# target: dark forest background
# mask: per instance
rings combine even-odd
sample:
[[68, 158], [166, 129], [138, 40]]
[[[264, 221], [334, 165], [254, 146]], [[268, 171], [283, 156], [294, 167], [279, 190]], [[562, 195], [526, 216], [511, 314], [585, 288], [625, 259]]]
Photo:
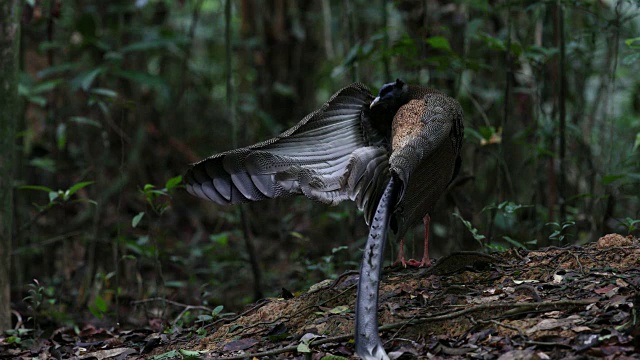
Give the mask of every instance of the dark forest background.
[[[381, 85], [401, 77], [405, 82], [436, 87], [459, 100], [466, 114], [462, 172], [440, 201], [432, 219], [432, 256], [439, 257], [456, 250], [498, 251], [516, 246], [529, 248], [583, 244], [610, 232], [640, 235], [640, 4], [636, 1], [605, 1], [371, 0], [107, 1], [30, 0], [22, 5], [18, 87], [20, 99], [13, 199], [12, 307], [29, 329], [94, 322], [139, 326], [169, 324], [189, 304], [233, 311], [262, 296], [280, 296], [283, 288], [295, 293], [346, 270], [357, 269], [368, 228], [352, 202], [332, 208], [301, 197], [225, 208], [189, 196], [179, 182], [188, 164], [215, 153], [267, 139], [292, 126], [345, 85], [359, 80], [376, 92]], [[420, 257], [421, 225], [409, 238], [409, 255]], [[180, 315], [179, 324], [193, 322], [201, 313], [196, 308]], [[391, 244], [388, 259], [398, 250]]]

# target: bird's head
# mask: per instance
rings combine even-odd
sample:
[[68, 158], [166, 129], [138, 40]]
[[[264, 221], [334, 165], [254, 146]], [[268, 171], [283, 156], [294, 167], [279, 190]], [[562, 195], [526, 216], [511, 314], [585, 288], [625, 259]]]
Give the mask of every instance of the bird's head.
[[408, 85], [398, 78], [395, 82], [384, 84], [380, 89], [378, 96], [370, 103], [370, 108], [379, 107], [383, 107], [394, 112], [401, 106], [407, 102], [409, 89]]

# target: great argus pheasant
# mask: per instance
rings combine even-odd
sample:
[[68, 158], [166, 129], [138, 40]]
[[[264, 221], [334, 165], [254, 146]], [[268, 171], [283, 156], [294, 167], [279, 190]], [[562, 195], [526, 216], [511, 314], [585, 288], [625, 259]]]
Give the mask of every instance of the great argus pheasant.
[[[379, 337], [377, 317], [378, 293], [383, 254], [389, 226], [401, 240], [408, 230], [422, 219], [425, 225], [425, 251], [421, 266], [428, 263], [427, 247], [429, 216], [437, 200], [460, 168], [460, 153], [463, 137], [463, 115], [459, 102], [435, 89], [407, 85], [401, 79], [383, 86], [375, 98], [363, 84], [356, 83], [339, 90], [320, 108], [307, 116], [294, 127], [272, 139], [250, 146], [214, 155], [192, 165], [184, 177], [188, 193], [219, 204], [232, 204], [301, 194], [327, 204], [336, 204], [344, 200], [353, 200], [363, 212], [370, 230], [364, 251], [357, 294], [355, 339], [357, 356], [367, 359], [388, 359]], [[404, 258], [402, 254], [399, 259], [404, 265]]]

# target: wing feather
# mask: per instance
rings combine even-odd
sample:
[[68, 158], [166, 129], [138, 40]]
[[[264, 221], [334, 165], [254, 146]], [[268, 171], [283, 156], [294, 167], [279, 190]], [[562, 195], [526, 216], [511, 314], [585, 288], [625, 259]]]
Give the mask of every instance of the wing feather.
[[373, 98], [365, 85], [353, 84], [337, 92], [319, 109], [307, 116], [295, 126], [272, 139], [250, 146], [217, 154], [192, 165], [185, 176], [187, 191], [194, 195], [219, 204], [229, 204], [302, 194], [312, 199], [331, 204], [350, 199], [355, 200], [359, 208], [364, 209], [368, 223], [389, 175], [388, 151], [382, 143], [381, 138], [367, 123], [368, 109]]

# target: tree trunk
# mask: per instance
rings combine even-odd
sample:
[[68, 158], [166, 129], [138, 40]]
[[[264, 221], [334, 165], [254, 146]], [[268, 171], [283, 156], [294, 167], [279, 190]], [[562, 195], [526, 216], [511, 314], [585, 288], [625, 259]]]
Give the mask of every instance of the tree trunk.
[[19, 6], [19, 0], [0, 0], [0, 110], [0, 155], [0, 196], [0, 330], [11, 329], [10, 284], [10, 268], [13, 222], [13, 185], [15, 136], [18, 110], [17, 78], [18, 70], [19, 30], [18, 16]]

